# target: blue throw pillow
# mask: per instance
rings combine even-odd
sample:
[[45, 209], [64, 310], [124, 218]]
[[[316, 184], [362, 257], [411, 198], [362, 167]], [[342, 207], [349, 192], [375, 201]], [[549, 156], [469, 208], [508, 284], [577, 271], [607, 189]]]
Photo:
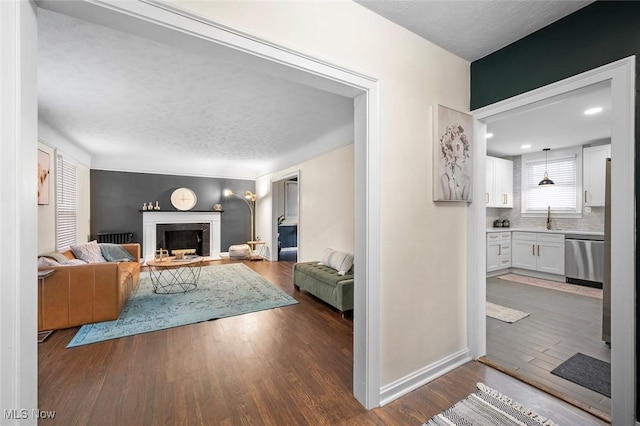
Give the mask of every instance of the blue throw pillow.
[[100, 249], [103, 256], [106, 260], [111, 262], [130, 261], [134, 261], [135, 259], [129, 252], [120, 245], [116, 244], [108, 243], [99, 243]]

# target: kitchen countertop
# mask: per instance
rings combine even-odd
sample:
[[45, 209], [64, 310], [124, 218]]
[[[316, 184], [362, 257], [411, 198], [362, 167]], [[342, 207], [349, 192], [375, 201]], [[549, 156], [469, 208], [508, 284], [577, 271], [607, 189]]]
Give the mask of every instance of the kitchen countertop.
[[511, 232], [515, 231], [524, 232], [549, 233], [562, 234], [571, 234], [588, 235], [603, 236], [605, 232], [601, 231], [586, 231], [567, 229], [554, 229], [548, 230], [545, 228], [523, 228], [513, 227], [505, 228], [495, 227], [497, 228], [490, 227], [492, 228], [487, 228], [486, 232], [502, 232], [507, 231]]

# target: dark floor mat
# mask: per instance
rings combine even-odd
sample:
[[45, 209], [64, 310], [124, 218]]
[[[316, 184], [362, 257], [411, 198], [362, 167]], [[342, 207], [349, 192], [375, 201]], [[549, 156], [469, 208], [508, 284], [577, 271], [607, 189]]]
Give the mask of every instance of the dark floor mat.
[[577, 353], [570, 358], [551, 371], [551, 373], [558, 376], [608, 397], [611, 397], [611, 364], [607, 362], [597, 359], [581, 353]]

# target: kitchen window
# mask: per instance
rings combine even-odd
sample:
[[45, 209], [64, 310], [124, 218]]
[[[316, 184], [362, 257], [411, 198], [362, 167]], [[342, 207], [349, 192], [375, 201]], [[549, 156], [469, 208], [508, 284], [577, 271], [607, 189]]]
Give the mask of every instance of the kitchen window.
[[[581, 217], [582, 204], [580, 196], [582, 189], [582, 151], [580, 147], [551, 151], [546, 162], [543, 153], [527, 154], [522, 156], [522, 216], [539, 216], [546, 215], [548, 207], [551, 207], [552, 214], [557, 217]], [[554, 185], [538, 185], [545, 172], [545, 167]]]

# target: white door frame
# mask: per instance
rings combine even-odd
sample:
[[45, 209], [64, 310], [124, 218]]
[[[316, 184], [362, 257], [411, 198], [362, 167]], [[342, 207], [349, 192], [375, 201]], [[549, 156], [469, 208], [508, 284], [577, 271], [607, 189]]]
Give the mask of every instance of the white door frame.
[[[543, 87], [473, 111], [475, 156], [473, 171], [475, 181], [473, 199], [484, 200], [485, 186], [485, 164], [486, 142], [485, 137], [487, 119], [498, 114], [507, 114], [511, 110], [597, 83], [610, 81], [613, 113], [611, 134], [612, 150], [611, 237], [612, 250], [611, 273], [612, 288], [611, 292], [612, 388], [612, 424], [635, 424], [635, 221], [634, 163], [635, 155], [634, 127], [635, 123], [635, 55]], [[477, 358], [486, 354], [486, 324], [485, 311], [486, 289], [486, 209], [483, 203], [472, 203], [468, 237], [469, 254], [468, 258], [469, 284], [468, 300], [469, 312], [468, 318], [469, 346], [473, 357]]]
[[[379, 201], [380, 197], [379, 144], [379, 84], [377, 80], [238, 31], [168, 3], [157, 3], [110, 0], [87, 0], [80, 2], [60, 2], [52, 0], [40, 0], [38, 4], [48, 9], [133, 33], [144, 31], [144, 37], [153, 34], [168, 44], [188, 49], [205, 48], [207, 52], [250, 66], [258, 67], [264, 71], [288, 79], [353, 98], [355, 111], [355, 127], [362, 130], [354, 137], [355, 163], [355, 205], [354, 220], [357, 225], [355, 231], [355, 256], [358, 260], [355, 273], [354, 316], [354, 363], [353, 392], [357, 400], [368, 409], [380, 406], [380, 328], [379, 324], [380, 250], [380, 230]], [[35, 300], [31, 310], [35, 316]]]
[[274, 261], [278, 261], [278, 252], [279, 248], [278, 243], [278, 226], [277, 222], [278, 206], [281, 200], [273, 194], [282, 195], [284, 198], [284, 194], [280, 194], [277, 189], [279, 183], [296, 177], [298, 184], [298, 223], [297, 228], [298, 254], [298, 258], [300, 258], [300, 236], [301, 228], [300, 224], [301, 220], [300, 199], [301, 186], [300, 179], [300, 170], [296, 169], [285, 173], [274, 176], [271, 179], [271, 188], [272, 210], [270, 224], [271, 222], [271, 235], [270, 260]]
[[38, 228], [37, 181], [34, 171], [37, 165], [38, 140], [37, 126], [37, 21], [35, 4], [27, 1], [0, 1], [0, 150], [0, 192], [2, 199], [0, 206], [0, 229], [2, 233], [0, 244], [0, 408], [0, 424], [36, 425], [37, 421], [32, 410], [37, 408], [37, 382], [38, 378], [36, 333], [37, 329], [37, 232]]

